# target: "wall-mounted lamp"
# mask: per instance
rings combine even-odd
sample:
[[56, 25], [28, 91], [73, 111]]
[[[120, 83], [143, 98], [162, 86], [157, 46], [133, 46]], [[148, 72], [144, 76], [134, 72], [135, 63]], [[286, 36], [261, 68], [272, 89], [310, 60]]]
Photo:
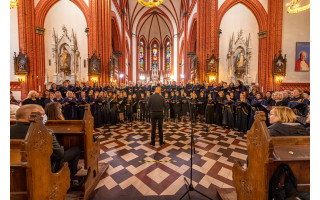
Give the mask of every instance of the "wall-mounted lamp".
[[182, 74], [179, 76], [183, 79], [186, 77], [184, 76], [186, 75]]
[[145, 80], [145, 76], [143, 75], [141, 75], [140, 78], [140, 80]]
[[120, 74], [119, 77], [122, 78], [124, 77], [124, 74]]
[[216, 80], [216, 76], [210, 76], [209, 78], [209, 82], [212, 82]]
[[275, 76], [276, 83], [281, 84], [284, 78], [284, 76]]
[[18, 78], [18, 81], [20, 84], [25, 82], [26, 76], [22, 75], [21, 74]]
[[90, 80], [91, 80], [92, 83], [95, 83], [99, 81], [98, 77], [94, 76], [92, 76]]

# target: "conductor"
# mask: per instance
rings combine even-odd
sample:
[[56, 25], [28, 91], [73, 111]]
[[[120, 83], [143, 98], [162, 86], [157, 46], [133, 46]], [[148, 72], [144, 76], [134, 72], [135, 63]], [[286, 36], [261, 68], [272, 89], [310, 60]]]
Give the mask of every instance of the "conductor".
[[163, 132], [162, 128], [163, 122], [163, 109], [164, 109], [166, 105], [164, 97], [160, 95], [161, 91], [161, 87], [156, 87], [155, 92], [155, 94], [150, 97], [147, 105], [151, 113], [151, 121], [152, 125], [151, 140], [150, 145], [155, 146], [155, 138], [156, 124], [158, 121], [159, 136], [159, 140], [160, 146], [161, 146], [166, 143], [163, 140]]

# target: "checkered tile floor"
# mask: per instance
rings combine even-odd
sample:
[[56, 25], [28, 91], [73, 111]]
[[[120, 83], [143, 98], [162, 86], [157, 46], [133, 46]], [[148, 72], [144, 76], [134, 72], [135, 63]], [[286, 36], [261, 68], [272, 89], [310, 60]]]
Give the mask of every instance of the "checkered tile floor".
[[[97, 129], [96, 135], [99, 135], [101, 147], [99, 160], [104, 161], [109, 163], [109, 168], [96, 187], [90, 199], [114, 199], [119, 200], [124, 199], [128, 200], [132, 199], [136, 200], [147, 199], [178, 199], [186, 190], [184, 178], [185, 176], [189, 182], [190, 172], [190, 124], [186, 122], [172, 123], [164, 122], [164, 139], [166, 144], [160, 147], [157, 137], [155, 148], [149, 145], [151, 133], [151, 127], [149, 123], [134, 122], [131, 130], [131, 124], [123, 124], [103, 129]], [[196, 155], [193, 156], [193, 187], [216, 200], [217, 197], [216, 192], [216, 188], [232, 188], [232, 166], [235, 158], [244, 164], [247, 157], [246, 146], [246, 135], [241, 133], [225, 129], [211, 124], [208, 132], [206, 124], [198, 123], [194, 125], [194, 135], [196, 150]], [[205, 199], [193, 192], [189, 193], [193, 199]], [[186, 195], [185, 199], [189, 199]]]

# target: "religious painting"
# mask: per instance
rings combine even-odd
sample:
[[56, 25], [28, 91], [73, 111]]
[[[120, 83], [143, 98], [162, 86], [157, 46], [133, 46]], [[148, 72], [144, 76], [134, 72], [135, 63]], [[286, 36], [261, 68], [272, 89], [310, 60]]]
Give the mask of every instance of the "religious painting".
[[245, 73], [247, 64], [247, 58], [245, 52], [245, 51], [242, 47], [238, 47], [236, 50], [234, 60], [234, 64], [235, 68], [234, 66], [236, 76], [241, 77], [241, 75]]
[[279, 51], [279, 56], [275, 56], [273, 60], [273, 75], [275, 76], [279, 75], [284, 76], [286, 75], [286, 64], [287, 62], [286, 55], [283, 57], [281, 53], [281, 51]]
[[59, 65], [60, 71], [67, 73], [68, 73], [72, 70], [70, 68], [71, 62], [71, 54], [69, 52], [70, 47], [66, 45], [62, 45], [64, 46], [61, 46], [61, 51], [59, 55]]
[[166, 51], [166, 72], [169, 72], [171, 69], [171, 47], [169, 46], [167, 46]]
[[13, 57], [15, 69], [15, 75], [28, 75], [29, 69], [29, 61], [26, 53], [26, 55], [25, 55], [21, 52], [19, 52], [18, 56], [16, 56], [16, 52], [14, 52], [14, 57]]
[[144, 70], [144, 49], [143, 42], [140, 42], [139, 55], [139, 68], [142, 73]]
[[207, 55], [207, 73], [216, 73], [218, 72], [218, 68], [219, 62], [217, 58], [216, 59], [213, 53], [212, 56], [209, 58]]
[[296, 60], [295, 71], [300, 72], [309, 72], [310, 70], [310, 42], [297, 42], [296, 45]]
[[89, 76], [93, 75], [97, 75], [100, 76], [101, 72], [101, 63], [100, 54], [98, 59], [98, 57], [97, 57], [95, 53], [93, 53], [93, 54], [90, 59], [89, 57], [88, 60], [89, 65], [88, 70]]

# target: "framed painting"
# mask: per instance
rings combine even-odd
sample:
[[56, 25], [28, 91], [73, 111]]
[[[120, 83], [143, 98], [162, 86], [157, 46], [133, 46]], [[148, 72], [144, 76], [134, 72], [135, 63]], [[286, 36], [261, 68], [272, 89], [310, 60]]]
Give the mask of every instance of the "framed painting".
[[297, 42], [296, 45], [296, 60], [295, 71], [300, 72], [309, 72], [310, 70], [310, 42]]

